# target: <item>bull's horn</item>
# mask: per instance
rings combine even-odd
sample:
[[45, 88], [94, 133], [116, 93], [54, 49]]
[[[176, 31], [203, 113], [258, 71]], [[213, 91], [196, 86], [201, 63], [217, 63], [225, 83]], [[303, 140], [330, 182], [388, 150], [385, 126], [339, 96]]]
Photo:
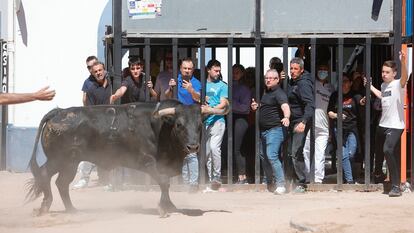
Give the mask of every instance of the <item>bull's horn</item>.
[[155, 112], [155, 116], [161, 117], [167, 115], [175, 115], [175, 108], [164, 108], [166, 109], [162, 109]]

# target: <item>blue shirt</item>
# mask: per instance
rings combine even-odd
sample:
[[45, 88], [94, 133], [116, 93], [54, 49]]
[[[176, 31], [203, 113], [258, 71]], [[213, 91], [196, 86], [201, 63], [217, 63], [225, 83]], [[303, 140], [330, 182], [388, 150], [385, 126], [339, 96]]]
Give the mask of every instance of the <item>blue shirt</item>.
[[[183, 81], [181, 74], [179, 74], [178, 77], [178, 101], [185, 105], [191, 105], [195, 103], [197, 102], [192, 98], [192, 97], [191, 93], [186, 90], [182, 85]], [[190, 78], [190, 83], [191, 83], [194, 90], [196, 92], [200, 93], [201, 89], [201, 84], [199, 80], [197, 80], [193, 75], [191, 79]]]
[[[208, 98], [208, 104], [210, 107], [214, 107], [219, 104], [220, 104], [220, 99], [224, 98], [228, 99], [228, 88], [227, 84], [220, 80], [216, 80], [218, 81], [211, 82], [207, 81], [206, 86], [206, 95]], [[220, 121], [225, 122], [224, 117], [223, 115], [210, 115], [205, 121], [206, 126], [207, 125], [211, 125], [215, 123], [216, 121]]]
[[84, 82], [83, 87], [82, 85], [82, 90], [83, 92], [87, 92], [89, 89], [90, 88], [95, 84], [93, 83], [97, 83], [95, 78], [93, 77], [95, 76], [90, 75]]

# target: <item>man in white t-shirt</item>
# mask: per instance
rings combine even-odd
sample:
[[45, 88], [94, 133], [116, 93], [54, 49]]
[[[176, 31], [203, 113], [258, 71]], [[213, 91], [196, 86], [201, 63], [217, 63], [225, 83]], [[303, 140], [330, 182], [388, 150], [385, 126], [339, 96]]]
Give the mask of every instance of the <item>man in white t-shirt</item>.
[[400, 51], [400, 56], [402, 72], [403, 76], [399, 80], [395, 78], [397, 74], [397, 64], [393, 61], [385, 61], [382, 67], [382, 76], [383, 82], [381, 86], [381, 91], [370, 85], [370, 89], [377, 97], [381, 99], [382, 109], [382, 113], [376, 135], [377, 139], [376, 153], [378, 154], [383, 153], [386, 159], [390, 175], [392, 186], [389, 196], [392, 197], [396, 197], [401, 196], [400, 182], [400, 166], [397, 161], [398, 161], [397, 156], [399, 156], [395, 151], [405, 126], [404, 119], [404, 108], [403, 104], [404, 98], [404, 89], [408, 79], [405, 60], [405, 55]]
[[[325, 160], [325, 151], [328, 143], [329, 133], [329, 123], [328, 119], [327, 110], [329, 99], [331, 95], [335, 88], [328, 82], [329, 68], [327, 65], [322, 64], [317, 67], [317, 78], [314, 86], [316, 94], [315, 95], [315, 172], [314, 183], [322, 183], [324, 178], [325, 170], [324, 166]], [[307, 135], [304, 147], [304, 158], [306, 169], [306, 181], [309, 182], [310, 180], [310, 130]]]

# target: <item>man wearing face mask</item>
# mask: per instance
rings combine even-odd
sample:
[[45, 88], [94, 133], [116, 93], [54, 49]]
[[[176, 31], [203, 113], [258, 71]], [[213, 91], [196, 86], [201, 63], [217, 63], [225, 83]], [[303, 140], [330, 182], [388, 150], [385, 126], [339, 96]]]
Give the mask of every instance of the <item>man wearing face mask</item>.
[[[327, 110], [329, 99], [331, 95], [335, 88], [328, 82], [329, 68], [326, 64], [322, 64], [317, 67], [317, 76], [316, 81], [314, 85], [315, 91], [315, 159], [315, 183], [322, 183], [324, 176], [325, 151], [327, 146], [329, 135], [329, 123], [328, 119]], [[304, 157], [306, 172], [306, 176], [307, 181], [310, 181], [310, 133], [308, 132], [306, 139], [303, 154], [304, 152]]]

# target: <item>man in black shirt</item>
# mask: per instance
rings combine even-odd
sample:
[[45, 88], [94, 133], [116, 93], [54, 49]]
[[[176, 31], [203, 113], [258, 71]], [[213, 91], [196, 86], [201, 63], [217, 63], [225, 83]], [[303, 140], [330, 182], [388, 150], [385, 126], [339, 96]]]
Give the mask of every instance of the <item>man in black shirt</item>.
[[282, 144], [285, 138], [286, 132], [285, 127], [289, 127], [290, 110], [286, 93], [282, 90], [278, 84], [280, 79], [278, 73], [275, 69], [271, 69], [266, 72], [265, 81], [266, 89], [260, 103], [260, 105], [253, 100], [252, 101], [251, 107], [254, 111], [260, 106], [259, 121], [260, 133], [261, 137], [260, 150], [260, 158], [262, 158], [264, 170], [268, 179], [268, 187], [272, 185], [274, 178], [276, 181], [276, 187], [275, 194], [283, 194], [286, 192], [284, 175], [280, 150]]
[[137, 57], [133, 57], [128, 61], [129, 69], [131, 75], [127, 77], [122, 81], [121, 86], [110, 98], [110, 104], [114, 103], [118, 98], [121, 98], [121, 104], [135, 102], [145, 102], [146, 98], [146, 94], [148, 90], [152, 97], [156, 98], [158, 95], [153, 88], [153, 85], [150, 79], [145, 83], [144, 77], [144, 73], [142, 72], [144, 68], [144, 61]]
[[[292, 123], [289, 132], [290, 133], [288, 142], [288, 153], [292, 159], [294, 170], [299, 182], [294, 192], [302, 193], [305, 192], [305, 185], [307, 174], [304, 162], [303, 148], [306, 140], [306, 135], [312, 124], [312, 117], [315, 110], [314, 104], [313, 87], [313, 80], [309, 73], [304, 70], [304, 63], [302, 59], [296, 57], [291, 60], [290, 65], [290, 69], [291, 79], [288, 86], [288, 95], [289, 105], [292, 113], [290, 119]], [[284, 164], [289, 168], [288, 178], [293, 179], [294, 175], [291, 166]]]
[[110, 81], [107, 75], [104, 64], [102, 62], [96, 61], [92, 66], [92, 73], [96, 80], [96, 81], [87, 91], [86, 105], [102, 105], [109, 104], [110, 98], [112, 91], [112, 86]]

